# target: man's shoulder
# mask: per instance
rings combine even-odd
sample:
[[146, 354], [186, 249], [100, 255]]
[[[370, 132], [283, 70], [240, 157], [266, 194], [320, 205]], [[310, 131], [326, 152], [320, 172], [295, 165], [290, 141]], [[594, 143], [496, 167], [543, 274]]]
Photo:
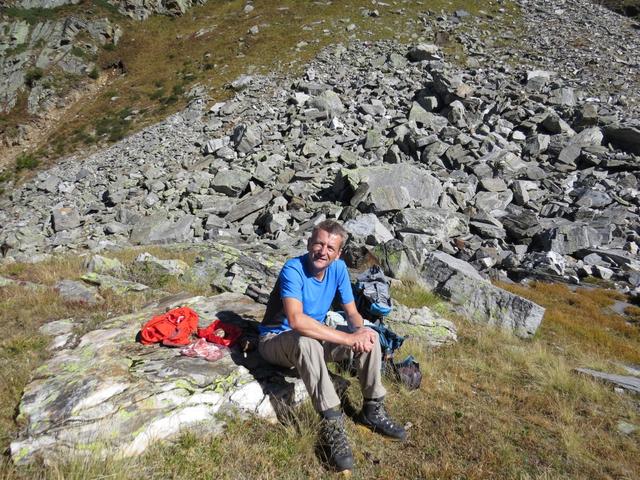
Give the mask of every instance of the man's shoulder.
[[299, 255], [301, 256], [294, 257], [289, 259], [285, 261], [283, 268], [288, 268], [301, 269], [303, 266], [303, 262], [305, 255]]
[[341, 259], [336, 259], [330, 266], [330, 268], [332, 268], [337, 272], [347, 272], [348, 270], [345, 261]]
[[299, 256], [291, 258], [286, 261], [283, 266], [280, 275], [283, 276], [295, 275], [294, 271], [295, 272], [301, 274], [299, 275], [304, 275], [304, 255]]

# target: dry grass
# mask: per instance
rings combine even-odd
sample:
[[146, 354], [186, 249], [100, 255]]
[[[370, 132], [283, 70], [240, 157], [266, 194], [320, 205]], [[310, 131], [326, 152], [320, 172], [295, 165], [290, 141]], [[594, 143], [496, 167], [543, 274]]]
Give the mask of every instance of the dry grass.
[[501, 285], [503, 288], [530, 299], [547, 309], [543, 323], [538, 335], [544, 340], [562, 350], [568, 357], [585, 361], [590, 358], [607, 359], [616, 359], [634, 363], [640, 363], [640, 325], [628, 322], [626, 318], [611, 311], [611, 307], [616, 300], [620, 300], [625, 297], [616, 291], [594, 288], [577, 288], [574, 292], [565, 285], [550, 284], [535, 282], [529, 287], [518, 285]]
[[[628, 331], [605, 309], [618, 294], [600, 290], [572, 292], [564, 286], [535, 284], [530, 287], [509, 287], [548, 306], [540, 333], [533, 340], [523, 341], [503, 332], [459, 321], [459, 344], [436, 351], [426, 350], [417, 337], [410, 338], [399, 354], [416, 354], [424, 375], [421, 389], [412, 392], [389, 382], [388, 408], [399, 421], [412, 423], [409, 441], [403, 444], [388, 441], [349, 421], [347, 426], [358, 465], [353, 478], [515, 479], [596, 478], [635, 479], [640, 468], [639, 433], [623, 434], [616, 427], [621, 420], [640, 427], [640, 411], [637, 397], [617, 394], [608, 386], [571, 372], [576, 366], [606, 366], [608, 361], [622, 360], [638, 341], [638, 331]], [[216, 438], [201, 438], [192, 433], [185, 433], [173, 444], [157, 445], [143, 457], [122, 462], [97, 460], [45, 467], [16, 468], [7, 464], [0, 466], [0, 478], [123, 478], [179, 479], [208, 478], [323, 478], [329, 474], [316, 454], [317, 419], [308, 403], [295, 410], [284, 424], [272, 425], [257, 419], [228, 418], [228, 430]], [[394, 290], [402, 300], [433, 305], [434, 298], [412, 286]], [[36, 345], [23, 343], [23, 356], [33, 369], [43, 358]], [[3, 404], [15, 408], [23, 379], [14, 380], [14, 393], [2, 392]], [[356, 380], [351, 378], [350, 403], [357, 408], [361, 402]], [[14, 432], [8, 411], [2, 412], [3, 426]], [[579, 321], [584, 316], [578, 312], [585, 312], [590, 322]], [[569, 323], [572, 312], [578, 318]], [[602, 340], [609, 336], [615, 343]]]

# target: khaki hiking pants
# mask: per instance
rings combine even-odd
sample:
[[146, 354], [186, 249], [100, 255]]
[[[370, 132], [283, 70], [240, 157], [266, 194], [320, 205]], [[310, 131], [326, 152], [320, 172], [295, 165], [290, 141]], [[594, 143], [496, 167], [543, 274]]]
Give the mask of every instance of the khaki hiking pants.
[[[278, 334], [269, 334], [260, 338], [259, 352], [264, 359], [273, 364], [285, 367], [295, 367], [304, 383], [311, 398], [316, 411], [321, 412], [340, 406], [340, 399], [336, 392], [327, 369], [327, 362], [335, 362], [351, 358], [352, 354], [351, 347], [323, 342], [302, 335], [292, 330]], [[372, 399], [382, 397], [387, 393], [381, 381], [381, 360], [382, 356], [379, 342], [375, 342], [375, 347], [369, 352], [354, 355], [354, 364], [357, 370], [362, 392], [365, 399]]]

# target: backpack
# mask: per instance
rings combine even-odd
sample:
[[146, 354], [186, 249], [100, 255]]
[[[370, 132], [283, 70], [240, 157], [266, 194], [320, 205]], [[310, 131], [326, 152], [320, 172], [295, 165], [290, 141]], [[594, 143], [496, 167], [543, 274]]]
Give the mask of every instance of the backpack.
[[155, 343], [161, 343], [166, 346], [180, 346], [190, 344], [190, 336], [196, 331], [198, 324], [198, 317], [197, 313], [188, 307], [179, 307], [171, 310], [161, 315], [155, 316], [144, 325], [140, 332], [140, 339], [141, 343], [147, 345]]
[[368, 328], [370, 328], [377, 332], [383, 356], [383, 358], [393, 358], [394, 352], [401, 347], [406, 337], [401, 336], [394, 332], [387, 326], [381, 322], [369, 326]]
[[387, 361], [384, 366], [384, 371], [393, 379], [411, 390], [417, 389], [421, 386], [422, 375], [419, 364], [415, 360], [413, 356], [409, 355], [401, 363], [394, 363], [392, 359]]
[[392, 302], [390, 294], [390, 285], [391, 281], [385, 276], [380, 266], [374, 265], [359, 275], [353, 289], [356, 297], [356, 306], [360, 314], [372, 322], [389, 314], [392, 309]]

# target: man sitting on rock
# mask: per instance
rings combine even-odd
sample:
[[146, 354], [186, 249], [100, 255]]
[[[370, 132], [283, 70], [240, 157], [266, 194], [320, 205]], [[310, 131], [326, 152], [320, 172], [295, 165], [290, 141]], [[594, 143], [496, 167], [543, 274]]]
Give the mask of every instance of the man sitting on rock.
[[[386, 392], [381, 382], [381, 350], [376, 331], [364, 327], [363, 319], [356, 308], [346, 265], [339, 257], [348, 234], [337, 221], [325, 220], [315, 227], [307, 245], [307, 254], [286, 261], [270, 298], [260, 330], [259, 352], [270, 363], [286, 367], [296, 367], [306, 387], [315, 408], [321, 416], [320, 443], [330, 464], [338, 471], [351, 470], [354, 461], [344, 428], [344, 419], [340, 407], [340, 399], [333, 386], [326, 362], [348, 359], [353, 355], [364, 399], [364, 406], [356, 420], [375, 431], [400, 440], [406, 439], [406, 430], [388, 417], [382, 402]], [[331, 328], [324, 323], [337, 290], [340, 294], [341, 301], [352, 333]]]

